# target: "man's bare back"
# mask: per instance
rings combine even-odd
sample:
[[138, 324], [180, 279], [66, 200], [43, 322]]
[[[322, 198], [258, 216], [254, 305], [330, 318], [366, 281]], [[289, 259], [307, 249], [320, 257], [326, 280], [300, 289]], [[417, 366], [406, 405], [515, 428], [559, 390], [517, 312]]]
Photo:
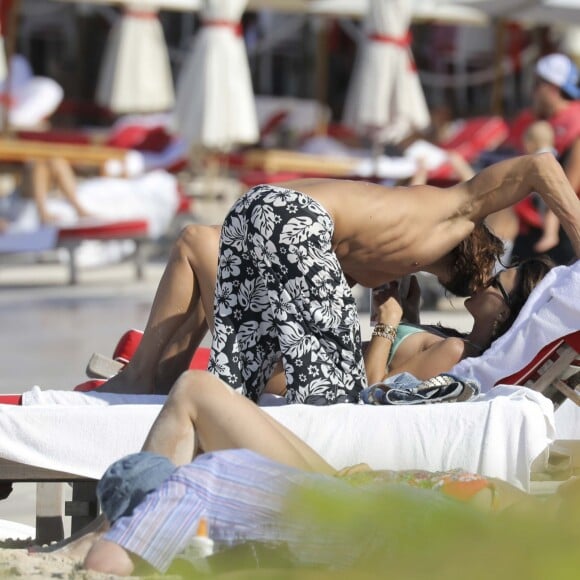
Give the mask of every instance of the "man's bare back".
[[387, 187], [363, 182], [327, 179], [289, 181], [278, 185], [302, 192], [319, 202], [333, 218], [335, 229], [333, 237], [335, 252], [346, 275], [364, 286], [373, 287], [419, 270], [428, 270], [434, 265], [471, 232], [475, 224], [466, 219], [458, 219], [462, 191], [456, 188], [442, 189], [425, 186], [403, 187]]
[[310, 179], [287, 182], [279, 185], [302, 192], [319, 202], [332, 217], [335, 225], [333, 240], [336, 254], [346, 275], [364, 286], [373, 287], [419, 270], [429, 271], [443, 278], [448, 253], [470, 234], [474, 227], [488, 215], [515, 203], [533, 191], [537, 191], [551, 208], [558, 214], [576, 250], [576, 254], [580, 256], [580, 203], [555, 158], [548, 153], [511, 159], [486, 168], [469, 181], [449, 188], [439, 188], [423, 185], [408, 187], [389, 187], [357, 181], [325, 179]]

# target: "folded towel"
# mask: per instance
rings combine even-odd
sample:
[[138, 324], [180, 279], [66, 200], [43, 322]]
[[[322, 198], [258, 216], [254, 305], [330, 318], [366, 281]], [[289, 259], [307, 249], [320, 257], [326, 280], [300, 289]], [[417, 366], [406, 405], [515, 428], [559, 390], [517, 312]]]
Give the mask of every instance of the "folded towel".
[[383, 382], [372, 385], [361, 392], [361, 399], [363, 403], [369, 404], [392, 405], [410, 405], [449, 402], [464, 402], [470, 400], [479, 394], [479, 384], [475, 381], [465, 380], [459, 377], [445, 373], [424, 381], [420, 381], [410, 373], [404, 372], [388, 378]]
[[466, 358], [451, 369], [449, 373], [480, 382], [482, 392], [487, 392], [498, 382], [525, 367], [537, 354], [545, 346], [557, 339], [580, 330], [580, 302], [573, 298], [580, 296], [580, 260], [569, 266], [560, 266], [553, 269], [534, 290], [509, 331], [494, 342], [490, 348], [477, 358]]
[[43, 390], [38, 386], [34, 386], [31, 390], [24, 392], [22, 396], [22, 406], [76, 405], [106, 406], [113, 405], [129, 405], [133, 404], [148, 405], [162, 405], [166, 399], [166, 395], [138, 395], [110, 393], [95, 391], [86, 392], [50, 390]]

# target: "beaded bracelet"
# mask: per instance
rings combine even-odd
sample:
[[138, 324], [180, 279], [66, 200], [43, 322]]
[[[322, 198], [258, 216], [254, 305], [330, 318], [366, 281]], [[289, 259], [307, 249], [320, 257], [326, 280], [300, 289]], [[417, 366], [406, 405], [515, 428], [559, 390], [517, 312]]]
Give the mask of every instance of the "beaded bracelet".
[[373, 337], [376, 336], [388, 339], [392, 343], [394, 343], [396, 339], [397, 328], [395, 325], [379, 323], [374, 327], [372, 334]]

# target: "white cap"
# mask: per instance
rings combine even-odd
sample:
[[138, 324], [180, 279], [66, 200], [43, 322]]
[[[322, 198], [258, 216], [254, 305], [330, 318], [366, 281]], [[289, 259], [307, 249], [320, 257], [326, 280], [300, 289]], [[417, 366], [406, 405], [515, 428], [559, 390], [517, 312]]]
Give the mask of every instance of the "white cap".
[[570, 58], [563, 54], [559, 53], [555, 53], [543, 57], [538, 60], [536, 66], [536, 73], [538, 77], [558, 87], [570, 97], [576, 99], [580, 98], [580, 89], [578, 86], [578, 70]]

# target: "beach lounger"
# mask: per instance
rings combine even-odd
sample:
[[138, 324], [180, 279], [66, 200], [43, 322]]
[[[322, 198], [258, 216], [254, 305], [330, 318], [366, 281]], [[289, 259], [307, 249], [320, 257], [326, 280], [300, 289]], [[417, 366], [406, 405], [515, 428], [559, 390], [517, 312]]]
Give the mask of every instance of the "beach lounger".
[[62, 143], [51, 143], [43, 141], [37, 141], [8, 138], [0, 138], [0, 162], [16, 162], [23, 163], [33, 159], [51, 159], [57, 157], [66, 159], [72, 166], [97, 167], [104, 176], [106, 165], [111, 161], [118, 161], [123, 168], [127, 160], [128, 151], [120, 148], [78, 143], [74, 144]]
[[57, 245], [67, 249], [69, 256], [69, 285], [76, 285], [79, 280], [79, 270], [77, 262], [77, 252], [82, 242], [90, 240], [108, 241], [115, 240], [132, 240], [135, 244], [135, 249], [132, 256], [135, 267], [135, 275], [137, 280], [142, 280], [146, 261], [146, 249], [149, 238], [149, 225], [147, 221], [142, 219], [134, 219], [130, 220], [97, 220], [59, 228]]
[[[365, 461], [374, 468], [444, 470], [459, 468], [506, 480], [523, 489], [529, 489], [532, 473], [543, 470], [548, 461], [549, 447], [556, 438], [552, 405], [544, 397], [528, 389], [507, 386], [497, 388], [484, 399], [473, 402], [401, 407], [345, 404], [327, 407], [296, 405], [265, 407], [267, 412], [306, 441], [337, 469]], [[74, 517], [72, 529], [76, 530], [95, 514], [96, 504], [90, 490], [109, 464], [122, 456], [140, 449], [151, 426], [161, 408], [162, 399], [146, 395], [126, 396], [33, 389], [23, 395], [23, 405], [0, 405], [0, 485], [20, 481], [48, 483], [39, 487], [37, 496], [38, 536], [44, 541], [61, 538], [62, 517], [65, 513]], [[73, 483], [73, 501], [62, 510], [62, 487], [55, 482]], [[50, 490], [53, 497], [47, 502], [46, 495]]]
[[145, 246], [149, 239], [149, 226], [147, 221], [142, 219], [109, 220], [97, 219], [89, 219], [74, 225], [57, 227], [44, 227], [27, 232], [0, 233], [0, 254], [35, 253], [50, 251], [59, 248], [65, 248], [69, 255], [68, 267], [69, 271], [69, 284], [73, 285], [79, 282], [79, 270], [77, 262], [77, 252], [82, 242], [89, 240], [112, 241], [132, 240], [135, 244], [135, 250], [132, 257], [134, 261], [136, 278], [142, 280], [146, 258]]
[[[157, 171], [129, 180], [109, 178], [87, 180], [79, 184], [79, 199], [96, 216], [77, 219], [72, 213], [72, 208], [61, 199], [49, 200], [51, 213], [62, 218], [58, 225], [46, 226], [29, 222], [31, 213], [25, 208], [11, 225], [9, 230], [0, 234], [0, 254], [29, 253], [38, 253], [64, 248], [68, 252], [69, 284], [78, 284], [80, 266], [87, 265], [87, 257], [93, 261], [88, 264], [92, 266], [118, 261], [122, 256], [134, 260], [136, 279], [143, 279], [148, 246], [166, 232], [170, 223], [179, 216], [190, 214], [192, 201], [184, 194], [175, 177], [163, 171]], [[112, 249], [108, 246], [90, 247], [87, 254], [85, 242], [114, 242], [118, 246]], [[133, 243], [128, 248], [123, 243], [128, 241]]]

